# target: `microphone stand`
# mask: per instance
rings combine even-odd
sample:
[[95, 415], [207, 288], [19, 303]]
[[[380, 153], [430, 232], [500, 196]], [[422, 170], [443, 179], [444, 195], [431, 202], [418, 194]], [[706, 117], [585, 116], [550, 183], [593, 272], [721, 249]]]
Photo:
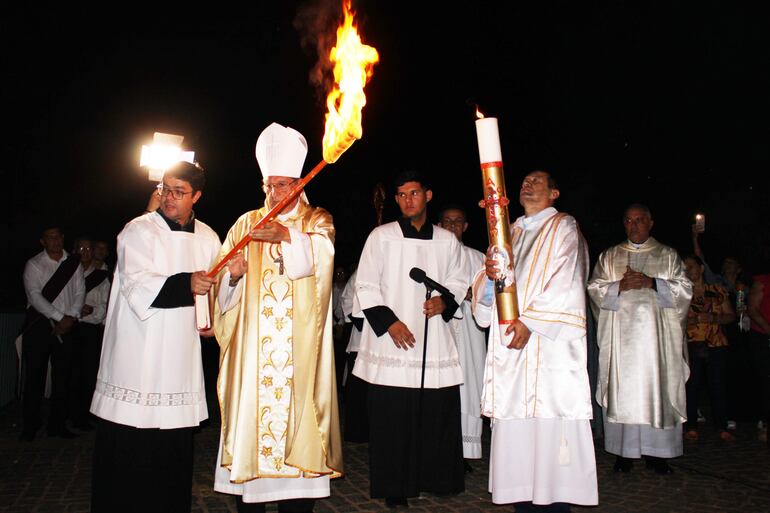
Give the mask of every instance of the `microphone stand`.
[[[423, 347], [422, 361], [421, 370], [420, 403], [420, 411], [422, 408], [422, 391], [424, 387], [426, 354], [427, 346], [428, 325], [429, 319], [427, 314], [425, 314], [424, 340]], [[431, 295], [434, 289], [429, 285], [425, 283], [426, 291], [426, 301], [431, 300]]]
[[[426, 359], [428, 335], [428, 329], [429, 317], [425, 313], [425, 317], [421, 373], [421, 380], [419, 396], [418, 415], [418, 434], [417, 455], [418, 469], [417, 467], [418, 479], [418, 487], [421, 488], [422, 438], [423, 434], [422, 427], [423, 403]], [[425, 300], [427, 301], [431, 299], [431, 295], [434, 289], [425, 282], [426, 291]]]

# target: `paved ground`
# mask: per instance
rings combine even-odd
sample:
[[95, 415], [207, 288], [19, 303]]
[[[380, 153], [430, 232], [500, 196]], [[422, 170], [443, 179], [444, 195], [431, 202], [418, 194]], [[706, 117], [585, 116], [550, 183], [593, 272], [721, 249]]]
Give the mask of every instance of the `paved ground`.
[[[667, 476], [656, 475], [638, 462], [630, 474], [614, 474], [611, 469], [615, 458], [603, 452], [601, 440], [596, 440], [600, 503], [597, 508], [572, 508], [576, 512], [589, 511], [614, 513], [649, 512], [770, 512], [770, 450], [756, 439], [756, 428], [749, 423], [738, 424], [738, 441], [732, 444], [723, 443], [706, 425], [699, 442], [685, 442], [685, 456], [672, 461], [677, 472]], [[0, 512], [87, 512], [89, 505], [93, 433], [85, 433], [75, 440], [52, 439], [40, 434], [32, 443], [19, 443], [18, 404], [14, 402], [0, 410]], [[370, 500], [368, 494], [367, 448], [365, 444], [346, 444], [345, 449], [346, 477], [333, 481], [331, 498], [317, 502], [316, 512], [388, 512], [381, 501]], [[193, 512], [236, 512], [231, 497], [212, 492], [213, 468], [217, 450], [219, 427], [217, 419], [207, 421], [196, 437]], [[512, 511], [512, 506], [493, 506], [486, 491], [489, 435], [485, 435], [484, 458], [474, 463], [475, 471], [467, 476], [465, 493], [451, 498], [429, 498], [410, 500], [410, 512], [455, 512]]]

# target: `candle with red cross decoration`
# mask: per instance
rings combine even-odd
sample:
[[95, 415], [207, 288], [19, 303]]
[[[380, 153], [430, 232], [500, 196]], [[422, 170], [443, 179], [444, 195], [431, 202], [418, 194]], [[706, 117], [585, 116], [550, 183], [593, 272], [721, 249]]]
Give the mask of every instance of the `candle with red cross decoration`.
[[514, 263], [511, 245], [511, 235], [508, 211], [508, 200], [506, 193], [497, 118], [486, 118], [477, 110], [476, 128], [483, 182], [484, 197], [479, 205], [486, 210], [486, 217], [490, 247], [487, 254], [497, 260], [500, 271], [495, 281], [495, 293], [499, 324], [511, 324], [518, 318], [519, 313], [514, 270]]

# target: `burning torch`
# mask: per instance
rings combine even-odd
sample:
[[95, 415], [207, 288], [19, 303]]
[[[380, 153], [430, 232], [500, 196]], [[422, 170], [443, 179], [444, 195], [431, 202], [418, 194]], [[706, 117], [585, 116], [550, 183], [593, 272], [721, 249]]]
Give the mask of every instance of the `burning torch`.
[[477, 110], [476, 128], [482, 175], [484, 198], [478, 204], [486, 210], [486, 216], [491, 257], [497, 260], [500, 272], [494, 284], [499, 324], [511, 324], [519, 317], [517, 293], [516, 289], [508, 209], [509, 202], [506, 193], [497, 118], [486, 118]]
[[[329, 61], [333, 63], [334, 86], [327, 98], [327, 111], [323, 141], [323, 159], [304, 177], [297, 182], [286, 197], [272, 208], [252, 229], [258, 229], [274, 219], [280, 212], [300, 194], [308, 182], [314, 178], [327, 164], [333, 163], [358, 139], [362, 138], [361, 111], [367, 101], [363, 89], [373, 73], [373, 67], [379, 60], [378, 51], [373, 47], [363, 44], [354, 24], [354, 14], [350, 9], [348, 1], [343, 4], [344, 22], [338, 27], [336, 45], [330, 50]], [[252, 239], [247, 235], [209, 271], [208, 276], [213, 278], [237, 252], [244, 248]]]

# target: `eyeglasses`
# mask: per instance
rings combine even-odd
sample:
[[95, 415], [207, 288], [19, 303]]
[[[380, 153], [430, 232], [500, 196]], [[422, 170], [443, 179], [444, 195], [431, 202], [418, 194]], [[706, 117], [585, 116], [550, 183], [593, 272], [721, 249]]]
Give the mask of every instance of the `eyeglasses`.
[[276, 182], [271, 184], [267, 183], [262, 184], [263, 189], [266, 193], [272, 190], [277, 191], [283, 191], [293, 185], [297, 181], [296, 179], [288, 182]]
[[160, 196], [166, 196], [170, 194], [175, 200], [179, 200], [183, 198], [187, 194], [192, 194], [194, 191], [184, 191], [180, 189], [173, 189], [168, 187], [161, 183], [156, 186]]
[[445, 218], [441, 220], [441, 224], [444, 225], [462, 225], [466, 222], [465, 219], [459, 218], [461, 219], [453, 219]]

